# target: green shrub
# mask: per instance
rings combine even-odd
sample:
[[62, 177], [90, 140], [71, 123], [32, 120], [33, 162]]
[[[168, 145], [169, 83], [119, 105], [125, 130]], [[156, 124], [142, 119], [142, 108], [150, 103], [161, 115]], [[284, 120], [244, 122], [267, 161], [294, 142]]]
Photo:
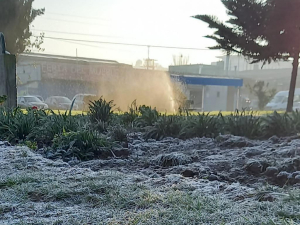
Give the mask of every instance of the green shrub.
[[263, 118], [262, 119], [264, 124], [263, 125], [263, 129], [264, 137], [270, 137], [275, 135], [279, 137], [282, 137], [292, 135], [297, 133], [296, 129], [299, 125], [296, 120], [297, 120], [297, 115], [300, 115], [295, 113], [295, 117], [291, 116], [287, 113], [281, 114], [275, 112], [271, 115], [269, 115]]
[[139, 110], [137, 106], [136, 100], [132, 102], [130, 107], [129, 108], [128, 112], [123, 113], [125, 114], [120, 115], [121, 120], [122, 124], [127, 125], [133, 125], [133, 122], [138, 118], [139, 114]]
[[16, 110], [0, 109], [0, 136], [1, 138], [9, 141], [14, 143], [23, 140], [25, 140], [30, 133], [34, 130], [37, 125], [37, 121], [38, 121], [40, 115], [37, 111], [28, 109], [26, 113], [24, 113], [18, 108], [14, 109]]
[[117, 126], [113, 126], [108, 129], [109, 130], [108, 134], [112, 139], [113, 141], [120, 142], [120, 143], [123, 142], [127, 142], [127, 136], [128, 132], [124, 127], [120, 125], [115, 125]]
[[13, 111], [4, 109], [5, 108], [0, 108], [0, 138], [2, 139], [6, 139], [8, 134], [9, 134], [9, 127], [12, 122], [13, 118]]
[[186, 121], [183, 126], [180, 136], [181, 138], [185, 138], [204, 137], [213, 137], [211, 138], [218, 136], [219, 132], [219, 116], [215, 117], [216, 116], [211, 116], [208, 114], [201, 113], [203, 114], [199, 114], [196, 116], [188, 116]]
[[178, 116], [172, 116], [162, 115], [162, 116], [158, 118], [157, 122], [155, 123], [153, 127], [149, 127], [147, 131], [144, 136], [145, 139], [152, 139], [161, 140], [166, 137], [178, 137], [181, 131], [182, 127], [183, 120], [182, 117]]
[[106, 100], [101, 97], [99, 100], [91, 102], [89, 105], [89, 117], [91, 122], [94, 123], [98, 122], [100, 121], [105, 123], [110, 121], [111, 118], [113, 114], [113, 107], [115, 106], [112, 101], [107, 102]]
[[70, 132], [64, 133], [55, 137], [53, 141], [52, 147], [55, 149], [62, 149], [66, 151], [65, 156], [69, 156], [76, 157], [81, 160], [89, 160], [97, 158], [105, 158], [111, 154], [111, 148], [114, 143], [110, 142], [98, 133], [94, 131], [90, 131], [84, 130], [85, 131]]
[[101, 133], [103, 133], [107, 132], [107, 129], [109, 125], [108, 126], [108, 122], [99, 121], [92, 123], [90, 126], [91, 130], [93, 130], [97, 131]]
[[262, 136], [262, 122], [260, 117], [254, 114], [254, 112], [238, 111], [237, 109], [237, 111], [229, 116], [223, 117], [225, 116], [220, 116], [222, 121], [221, 122], [221, 123], [223, 127], [223, 131], [224, 133], [228, 133], [237, 136], [243, 136], [249, 138], [258, 138]]
[[74, 116], [72, 116], [66, 113], [62, 114], [58, 113], [59, 114], [55, 114], [53, 111], [50, 115], [43, 117], [40, 118], [38, 122], [38, 126], [33, 130], [29, 136], [29, 140], [34, 140], [38, 142], [50, 145], [55, 136], [55, 135], [59, 135], [63, 133], [64, 132], [71, 132], [71, 131], [75, 132], [86, 125], [88, 121], [85, 116], [80, 115]]
[[159, 119], [160, 115], [158, 111], [154, 108], [153, 110], [151, 107], [143, 105], [139, 107], [139, 115], [141, 115], [137, 118], [136, 118], [134, 122], [137, 127], [142, 127], [153, 126], [155, 122]]
[[296, 111], [293, 111], [290, 116], [291, 120], [291, 122], [293, 125], [295, 132], [295, 134], [300, 132], [300, 113], [297, 109]]

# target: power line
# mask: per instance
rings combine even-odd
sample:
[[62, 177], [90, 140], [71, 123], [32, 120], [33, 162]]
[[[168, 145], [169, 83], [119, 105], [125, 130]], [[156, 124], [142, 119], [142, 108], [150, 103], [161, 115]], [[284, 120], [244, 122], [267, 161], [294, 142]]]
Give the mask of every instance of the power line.
[[[113, 49], [111, 48], [103, 47], [95, 45], [92, 45], [80, 43], [72, 41], [61, 40], [57, 40], [55, 41], [60, 41], [62, 42], [74, 44], [84, 46], [95, 48], [104, 49]], [[119, 51], [132, 52], [131, 50], [117, 50]]]
[[[151, 45], [140, 44], [122, 43], [116, 42], [98, 41], [87, 40], [71, 39], [66, 38], [52, 37], [44, 37], [45, 39], [62, 40], [66, 41], [83, 42], [91, 43], [106, 44], [112, 44], [117, 45], [132, 46], [143, 47], [160, 48], [175, 49], [192, 50], [198, 50], [200, 51], [211, 50], [209, 49], [194, 48], [182, 47], [167, 46]], [[40, 37], [38, 36], [33, 36], [36, 37]]]
[[123, 37], [113, 36], [106, 35], [94, 34], [79, 33], [65, 32], [57, 31], [43, 30], [31, 29], [32, 31], [41, 32], [47, 32], [52, 33], [65, 34], [74, 35], [85, 36], [102, 37], [117, 38], [121, 38]]
[[111, 21], [103, 18], [97, 17], [92, 17], [82, 16], [67, 14], [58, 13], [50, 12], [46, 11], [45, 14], [48, 14], [61, 16], [72, 17], [77, 18], [92, 19], [96, 20]]
[[97, 23], [82, 22], [78, 21], [66, 20], [58, 19], [48, 18], [44, 18], [40, 17], [39, 19], [48, 20], [62, 22], [74, 23], [79, 24], [94, 25], [98, 25], [96, 26], [100, 25], [103, 26], [103, 24]]

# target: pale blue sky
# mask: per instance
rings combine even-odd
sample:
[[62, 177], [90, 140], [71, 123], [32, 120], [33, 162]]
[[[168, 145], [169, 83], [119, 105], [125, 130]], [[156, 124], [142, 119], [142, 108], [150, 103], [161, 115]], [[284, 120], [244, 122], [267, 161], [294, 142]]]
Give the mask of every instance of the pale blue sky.
[[[90, 40], [141, 44], [152, 45], [176, 46], [180, 47], [205, 48], [214, 45], [213, 41], [205, 38], [202, 36], [212, 33], [205, 23], [191, 18], [192, 15], [201, 14], [209, 14], [218, 16], [222, 20], [226, 20], [226, 12], [220, 0], [107, 0], [35, 0], [34, 7], [45, 7], [46, 11], [45, 15], [37, 19], [34, 23], [34, 35], [41, 31], [46, 31], [45, 36]], [[78, 56], [83, 57], [91, 57], [116, 60], [123, 63], [134, 64], [139, 59], [143, 59], [147, 57], [147, 47], [140, 47], [87, 43], [89, 46], [47, 39], [44, 44], [45, 53], [76, 56], [76, 47], [78, 50]], [[216, 56], [223, 54], [219, 51], [200, 51], [169, 49], [162, 49], [150, 48], [150, 58], [154, 58], [161, 64], [166, 67], [172, 63], [172, 55], [181, 54], [190, 56], [190, 63], [204, 63], [208, 64], [213, 61], [217, 61]], [[47, 32], [51, 31], [97, 35], [102, 36], [88, 36]]]

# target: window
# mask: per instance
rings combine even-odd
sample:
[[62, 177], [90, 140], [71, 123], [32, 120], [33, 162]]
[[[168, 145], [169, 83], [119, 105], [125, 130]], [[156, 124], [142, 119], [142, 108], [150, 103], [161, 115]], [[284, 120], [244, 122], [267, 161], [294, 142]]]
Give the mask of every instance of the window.
[[18, 102], [21, 103], [25, 103], [25, 101], [23, 97], [19, 97], [21, 98], [18, 98]]
[[26, 97], [24, 98], [25, 100], [25, 102], [40, 102], [42, 101], [38, 98], [34, 96], [30, 97]]
[[294, 102], [300, 102], [300, 96], [299, 95], [295, 95], [294, 98]]
[[286, 97], [285, 96], [282, 102], [285, 103], [287, 103], [288, 102], [288, 98]]
[[286, 96], [276, 96], [272, 99], [271, 103], [280, 103], [284, 101], [285, 97]]
[[72, 103], [71, 100], [66, 97], [60, 97], [62, 98], [57, 98], [57, 100], [59, 103], [66, 104], [71, 104]]

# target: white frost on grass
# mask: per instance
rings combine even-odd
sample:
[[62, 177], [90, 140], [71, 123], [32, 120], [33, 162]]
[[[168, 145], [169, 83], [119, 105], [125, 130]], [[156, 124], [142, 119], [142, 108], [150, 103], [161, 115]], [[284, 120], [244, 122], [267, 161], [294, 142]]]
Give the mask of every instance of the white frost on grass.
[[[261, 202], [256, 199], [256, 191], [238, 184], [229, 184], [216, 181], [210, 182], [204, 179], [186, 178], [176, 175], [168, 175], [164, 177], [152, 178], [137, 172], [123, 173], [110, 170], [102, 170], [94, 172], [87, 168], [72, 167], [61, 161], [56, 162], [46, 159], [24, 147], [1, 147], [0, 148], [0, 224], [76, 224], [106, 224], [110, 225], [125, 224], [167, 225], [198, 224], [228, 224], [245, 225], [260, 224], [264, 225], [285, 224], [299, 224], [300, 200], [300, 192], [295, 190], [284, 190], [276, 187], [275, 193], [286, 192], [285, 196], [278, 194], [273, 202]], [[281, 217], [285, 215], [291, 218], [284, 222]], [[236, 195], [241, 195], [239, 199], [234, 199]]]

